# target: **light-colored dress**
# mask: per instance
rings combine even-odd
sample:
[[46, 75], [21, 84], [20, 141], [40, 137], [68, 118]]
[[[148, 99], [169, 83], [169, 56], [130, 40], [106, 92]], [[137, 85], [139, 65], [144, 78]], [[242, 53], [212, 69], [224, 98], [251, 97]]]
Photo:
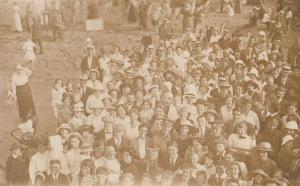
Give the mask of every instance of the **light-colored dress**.
[[61, 87], [57, 89], [53, 88], [52, 91], [52, 103], [51, 105], [53, 106], [54, 112], [55, 117], [57, 118], [58, 114], [59, 107], [60, 109], [63, 104], [62, 100], [63, 98], [63, 94], [65, 93], [65, 89], [62, 87]]
[[82, 158], [81, 160], [81, 155], [79, 150], [76, 150], [72, 149], [70, 150], [66, 153], [66, 157], [68, 165], [68, 167], [70, 171], [73, 178], [77, 178], [76, 177], [78, 174], [80, 170], [81, 162]]
[[22, 32], [21, 16], [21, 11], [18, 5], [14, 5], [12, 6], [13, 16], [13, 30], [15, 31]]
[[29, 39], [24, 43], [22, 48], [25, 52], [24, 60], [26, 61], [30, 61], [34, 62], [36, 60], [36, 56], [34, 52], [34, 48], [36, 47], [35, 43], [30, 39]]

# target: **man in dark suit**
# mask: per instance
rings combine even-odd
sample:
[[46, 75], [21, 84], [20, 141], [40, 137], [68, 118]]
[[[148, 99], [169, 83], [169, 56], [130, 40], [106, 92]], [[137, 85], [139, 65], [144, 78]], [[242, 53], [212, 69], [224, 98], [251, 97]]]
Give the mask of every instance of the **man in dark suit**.
[[82, 74], [88, 74], [88, 73], [90, 69], [95, 69], [99, 70], [99, 64], [95, 56], [94, 55], [94, 48], [92, 46], [88, 46], [90, 47], [87, 47], [87, 56], [86, 56], [82, 59], [81, 66], [81, 70]]
[[51, 160], [49, 164], [50, 166], [49, 165], [50, 170], [50, 174], [46, 176], [45, 181], [45, 185], [48, 186], [62, 186], [69, 185], [70, 183], [69, 179], [67, 175], [63, 174], [60, 172], [61, 168], [61, 164], [60, 160]]
[[181, 168], [183, 164], [183, 159], [179, 156], [178, 151], [178, 143], [175, 141], [170, 141], [168, 144], [168, 156], [169, 156], [167, 160], [165, 161], [164, 162], [163, 166], [165, 170], [170, 170], [174, 172], [180, 169], [182, 169]]

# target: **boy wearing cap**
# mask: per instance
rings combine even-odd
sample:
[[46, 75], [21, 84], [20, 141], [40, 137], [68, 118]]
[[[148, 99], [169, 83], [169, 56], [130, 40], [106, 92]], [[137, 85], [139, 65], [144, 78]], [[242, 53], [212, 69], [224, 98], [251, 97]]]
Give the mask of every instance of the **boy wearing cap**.
[[250, 154], [246, 163], [249, 170], [250, 171], [256, 170], [257, 169], [261, 169], [270, 176], [273, 176], [274, 172], [278, 170], [276, 163], [276, 162], [268, 157], [269, 153], [272, 151], [272, 147], [270, 143], [266, 142], [261, 142], [255, 147], [256, 152]]

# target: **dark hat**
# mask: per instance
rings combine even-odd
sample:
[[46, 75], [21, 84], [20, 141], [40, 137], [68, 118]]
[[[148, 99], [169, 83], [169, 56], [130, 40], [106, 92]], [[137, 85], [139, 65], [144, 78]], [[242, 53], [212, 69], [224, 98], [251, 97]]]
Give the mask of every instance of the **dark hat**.
[[214, 147], [216, 144], [223, 144], [226, 148], [228, 146], [228, 142], [223, 138], [222, 138], [218, 137], [220, 138], [215, 139], [213, 143], [214, 143]]
[[282, 184], [281, 183], [280, 181], [274, 178], [268, 178], [265, 182], [265, 184], [270, 183], [274, 183], [278, 185]]
[[123, 153], [127, 152], [133, 157], [131, 158], [137, 159], [138, 158], [138, 154], [137, 153], [133, 148], [129, 147], [122, 147], [124, 148], [120, 149], [120, 152]]
[[199, 98], [199, 100], [198, 98], [194, 104], [197, 105], [207, 105], [208, 103], [205, 99]]
[[89, 125], [82, 125], [81, 127], [80, 125], [79, 131], [82, 132], [89, 131], [87, 132], [92, 132], [92, 127]]
[[253, 170], [251, 173], [252, 175], [259, 174], [265, 177], [265, 178], [269, 178], [268, 174], [261, 169], [255, 169], [257, 170]]

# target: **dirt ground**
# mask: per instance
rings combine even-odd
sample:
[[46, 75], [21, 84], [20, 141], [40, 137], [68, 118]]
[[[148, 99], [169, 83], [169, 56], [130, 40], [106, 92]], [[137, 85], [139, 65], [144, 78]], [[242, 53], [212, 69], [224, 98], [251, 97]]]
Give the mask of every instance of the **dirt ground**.
[[[122, 17], [118, 24], [109, 22], [110, 18], [108, 15], [105, 19], [105, 31], [94, 33], [84, 31], [83, 25], [72, 31], [65, 31], [64, 38], [63, 42], [44, 41], [44, 54], [37, 57], [41, 61], [36, 70], [33, 74], [30, 82], [37, 110], [40, 117], [37, 129], [37, 135], [44, 135], [51, 134], [55, 132], [56, 123], [51, 105], [51, 90], [53, 83], [56, 78], [60, 78], [66, 81], [71, 80], [75, 83], [80, 74], [79, 65], [83, 47], [85, 40], [88, 36], [92, 37], [96, 44], [96, 48], [104, 47], [108, 47], [114, 44], [121, 46], [122, 49], [128, 48], [133, 45], [139, 43], [143, 32], [137, 29], [135, 25], [125, 24], [126, 20]], [[0, 148], [2, 152], [0, 155], [0, 164], [4, 163], [9, 153], [9, 147], [14, 141], [9, 133], [20, 124], [16, 107], [8, 106], [5, 92], [10, 86], [9, 82], [13, 71], [14, 64], [23, 62], [23, 58], [24, 54], [21, 48], [25, 38], [26, 33], [13, 33], [7, 28], [0, 28], [0, 49], [1, 53], [0, 58]], [[211, 13], [204, 18], [203, 27], [207, 24], [214, 25], [220, 25], [225, 22], [225, 29], [234, 30], [244, 25], [248, 22], [249, 12], [252, 7], [246, 6], [243, 13], [230, 18], [219, 13]], [[296, 34], [290, 34], [284, 45], [289, 46]], [[252, 30], [257, 32], [265, 27], [261, 25]], [[155, 39], [157, 39], [157, 33], [151, 32]], [[44, 61], [48, 61], [48, 67], [45, 67]], [[75, 66], [69, 61], [75, 61]]]

